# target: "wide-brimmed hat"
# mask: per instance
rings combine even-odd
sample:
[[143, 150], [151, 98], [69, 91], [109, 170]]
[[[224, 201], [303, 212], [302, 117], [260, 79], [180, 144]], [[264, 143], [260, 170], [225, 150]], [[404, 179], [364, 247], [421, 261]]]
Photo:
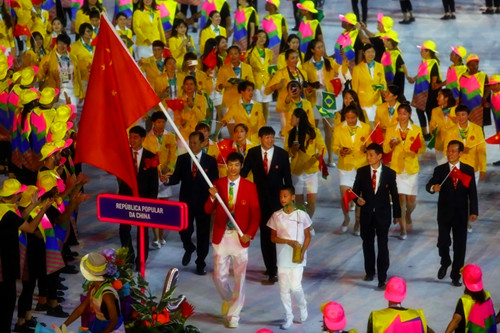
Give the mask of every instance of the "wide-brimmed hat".
[[53, 141], [64, 140], [68, 131], [68, 130], [72, 128], [74, 124], [72, 122], [56, 121], [51, 124], [49, 131], [48, 140]]
[[490, 75], [487, 85], [492, 85], [500, 83], [500, 75], [496, 74], [495, 74], [491, 76]]
[[467, 57], [466, 62], [466, 64], [470, 62], [471, 61], [478, 61], [479, 63], [480, 59], [477, 54], [471, 54]]
[[52, 141], [44, 144], [41, 149], [41, 153], [42, 157], [41, 156], [40, 161], [42, 161], [49, 157], [60, 150], [61, 150], [60, 147], [57, 146], [54, 141]]
[[23, 192], [20, 200], [18, 204], [19, 206], [24, 208], [29, 206], [32, 202], [32, 197], [35, 192], [38, 191], [38, 187], [37, 187], [33, 185], [29, 185], [25, 191]]
[[24, 86], [30, 85], [34, 80], [38, 72], [38, 67], [36, 66], [30, 66], [23, 69], [22, 69], [20, 74], [21, 78], [20, 84]]
[[478, 266], [474, 264], [469, 264], [462, 268], [462, 272], [464, 283], [467, 288], [468, 289], [473, 292], [475, 292], [483, 290], [482, 273], [481, 268]]
[[56, 171], [52, 170], [45, 170], [38, 173], [37, 180], [37, 184], [36, 184], [40, 191], [40, 196], [41, 196], [48, 192], [57, 186], [59, 194], [60, 193], [64, 192], [65, 188], [64, 182], [59, 176]]
[[75, 118], [76, 116], [76, 108], [74, 105], [70, 104], [66, 104], [59, 106], [56, 110], [56, 114], [54, 120], [54, 122], [58, 121], [62, 121], [66, 122]]
[[105, 281], [104, 275], [106, 274], [107, 265], [107, 261], [105, 257], [101, 254], [95, 252], [91, 252], [82, 258], [80, 264], [80, 270], [85, 279], [92, 282], [97, 281]]
[[306, 1], [297, 4], [297, 6], [299, 9], [307, 11], [314, 14], [318, 13], [318, 12], [315, 7], [314, 2], [310, 0], [306, 0]]
[[394, 23], [392, 18], [388, 16], [384, 16], [384, 14], [382, 13], [378, 13], [377, 17], [377, 21], [383, 26], [386, 32], [390, 31], [392, 28]]
[[40, 94], [37, 89], [33, 88], [28, 88], [30, 89], [23, 89], [20, 98], [20, 103], [21, 105], [25, 105], [39, 98], [40, 96]]
[[421, 45], [417, 45], [417, 48], [425, 50], [429, 50], [432, 51], [437, 54], [438, 53], [435, 42], [431, 40], [427, 40]]
[[466, 57], [467, 53], [467, 51], [465, 47], [461, 46], [450, 46], [451, 50], [457, 55], [461, 58], [464, 59]]
[[353, 13], [350, 12], [344, 15], [339, 14], [339, 19], [344, 22], [354, 25], [356, 25], [358, 21], [356, 15]]
[[279, 8], [280, 4], [280, 0], [267, 0], [265, 1], [273, 5], [277, 8]]
[[386, 300], [391, 301], [397, 303], [399, 303], [403, 301], [406, 295], [406, 284], [404, 280], [402, 278], [398, 277], [392, 277], [387, 283], [385, 292], [384, 297]]
[[7, 197], [23, 192], [27, 189], [27, 186], [22, 184], [16, 179], [8, 179], [3, 182], [2, 188], [0, 190], [0, 197]]
[[345, 329], [346, 324], [346, 320], [344, 310], [341, 304], [334, 302], [329, 302], [321, 306], [321, 310], [323, 314], [324, 324], [325, 322], [326, 327], [330, 330], [336, 331]]
[[400, 42], [398, 38], [398, 33], [396, 31], [392, 30], [391, 30], [387, 32], [381, 37], [379, 38], [384, 39], [390, 39], [397, 43], [401, 43]]
[[57, 95], [59, 94], [59, 89], [50, 87], [46, 87], [41, 91], [39, 103], [44, 105], [48, 105], [52, 103]]

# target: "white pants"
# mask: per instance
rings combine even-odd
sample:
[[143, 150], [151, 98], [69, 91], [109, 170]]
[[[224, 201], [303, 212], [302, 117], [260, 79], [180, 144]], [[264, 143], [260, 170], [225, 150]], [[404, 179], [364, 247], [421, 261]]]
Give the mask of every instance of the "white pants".
[[[213, 280], [218, 291], [223, 301], [229, 302], [229, 307], [227, 315], [228, 322], [238, 322], [240, 313], [244, 304], [245, 296], [245, 279], [248, 260], [248, 249], [241, 246], [238, 234], [235, 230], [226, 230], [220, 244], [213, 244], [214, 252], [214, 267]], [[234, 279], [234, 288], [232, 292], [229, 282], [230, 265], [231, 258], [233, 263]]]
[[152, 46], [136, 46], [135, 57], [138, 62], [141, 58], [147, 58], [153, 56]]
[[302, 279], [303, 271], [303, 267], [289, 268], [284, 268], [278, 267], [278, 279], [280, 291], [280, 295], [283, 306], [284, 306], [286, 319], [293, 319], [292, 306], [292, 294], [301, 312], [306, 309], [307, 305], [301, 283]]

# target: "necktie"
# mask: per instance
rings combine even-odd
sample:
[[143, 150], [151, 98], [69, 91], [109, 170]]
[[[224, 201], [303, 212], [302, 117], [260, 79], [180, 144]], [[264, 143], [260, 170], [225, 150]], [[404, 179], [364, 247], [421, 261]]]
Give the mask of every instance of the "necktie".
[[239, 67], [233, 67], [234, 72], [237, 77], [240, 78], [241, 76], [241, 68]]
[[157, 67], [160, 72], [163, 72], [164, 65], [163, 61], [158, 61], [157, 59], [156, 63]]
[[456, 178], [452, 178], [453, 182], [454, 189], [457, 189], [458, 182], [458, 178], [454, 177]]
[[395, 111], [395, 108], [393, 107], [388, 107], [388, 110], [391, 117], [392, 117]]
[[372, 179], [372, 187], [375, 194], [376, 191], [376, 174], [377, 170], [373, 170]]
[[257, 50], [259, 54], [259, 55], [261, 58], [265, 58], [265, 50], [258, 48], [257, 49]]
[[268, 161], [267, 152], [264, 152], [264, 160], [263, 158], [264, 169], [267, 176], [269, 170], [267, 169], [269, 169], [268, 165]]
[[369, 69], [370, 68], [374, 68], [375, 66], [375, 61], [374, 60], [369, 63], [367, 63]]
[[323, 61], [318, 61], [320, 62], [315, 62], [314, 65], [315, 65], [315, 69], [318, 71], [322, 69], [323, 67]]
[[400, 134], [402, 141], [405, 141], [407, 136], [407, 128], [406, 130], [400, 129]]
[[300, 102], [296, 103], [295, 103], [297, 108], [303, 108], [303, 104], [302, 99]]
[[138, 172], [138, 153], [137, 151], [133, 151], [133, 156], [134, 168], [136, 175]]
[[192, 171], [192, 176], [193, 180], [196, 179], [198, 169], [196, 164], [193, 160]]
[[252, 110], [253, 104], [251, 103], [247, 104], [245, 103], [241, 103], [242, 105], [245, 109], [247, 114], [250, 115]]
[[[234, 182], [230, 182], [229, 185], [230, 185], [229, 189], [228, 202], [228, 206], [229, 210], [234, 217], [234, 187], [235, 183]], [[232, 229], [234, 228], [228, 217], [228, 219], [226, 225], [227, 229]]]

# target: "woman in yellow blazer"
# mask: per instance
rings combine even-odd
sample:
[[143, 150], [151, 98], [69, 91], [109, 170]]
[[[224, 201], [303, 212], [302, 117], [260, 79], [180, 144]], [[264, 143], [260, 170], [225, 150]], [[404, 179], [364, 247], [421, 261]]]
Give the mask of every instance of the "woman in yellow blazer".
[[75, 25], [75, 32], [78, 32], [81, 24], [84, 23], [89, 23], [90, 25], [90, 20], [89, 16], [91, 11], [95, 11], [96, 10], [100, 13], [107, 13], [106, 9], [105, 8], [99, 0], [84, 0], [83, 3], [82, 7], [78, 10], [76, 14]]
[[61, 98], [55, 106], [65, 104], [64, 93], [66, 93], [70, 99], [72, 104], [77, 105], [84, 97], [80, 73], [78, 69], [78, 61], [76, 57], [68, 52], [68, 47], [70, 46], [71, 40], [69, 36], [65, 34], [62, 34], [57, 37], [56, 49], [52, 51], [43, 58], [40, 64], [40, 69], [38, 74], [39, 80], [44, 82], [44, 86], [46, 86], [59, 89]]
[[374, 123], [374, 128], [378, 123], [384, 135], [390, 126], [396, 125], [398, 121], [398, 117], [397, 110], [400, 104], [401, 92], [398, 86], [391, 84], [389, 84], [386, 91], [384, 93], [384, 98], [385, 102], [379, 105], [376, 110], [375, 118]]
[[81, 23], [79, 32], [80, 38], [71, 45], [71, 49], [70, 54], [76, 57], [78, 64], [78, 68], [82, 82], [83, 94], [83, 98], [85, 96], [90, 74], [90, 71], [92, 64], [94, 52], [94, 46], [91, 45], [91, 40], [93, 32], [92, 26], [88, 23]]
[[315, 210], [316, 197], [318, 189], [319, 167], [319, 161], [323, 156], [326, 147], [321, 132], [309, 122], [307, 115], [303, 109], [298, 108], [293, 111], [291, 119], [292, 129], [286, 134], [284, 150], [288, 151], [291, 160], [290, 165], [292, 180], [295, 190], [296, 200], [298, 204], [304, 204], [305, 195], [307, 195], [307, 211], [310, 217], [313, 217]]
[[182, 71], [183, 65], [184, 55], [189, 52], [192, 52], [196, 53], [193, 37], [188, 35], [187, 32], [188, 27], [185, 21], [181, 19], [175, 19], [174, 24], [172, 30], [172, 34], [168, 41], [169, 48], [171, 52], [177, 63], [177, 69]]
[[360, 102], [361, 107], [366, 111], [369, 121], [373, 121], [375, 116], [376, 107], [382, 103], [381, 92], [386, 89], [386, 82], [384, 69], [381, 63], [375, 61], [375, 50], [372, 44], [365, 44], [363, 47], [363, 55], [364, 61], [361, 62], [353, 68], [352, 81], [352, 89], [357, 92]]
[[193, 76], [188, 76], [184, 79], [183, 86], [183, 95], [179, 96], [184, 103], [184, 108], [178, 111], [174, 111], [174, 121], [185, 140], [187, 141], [191, 132], [195, 131], [196, 125], [206, 117], [206, 111], [207, 105], [205, 97], [199, 93], [196, 92], [196, 80]]
[[157, 5], [155, 0], [139, 0], [137, 8], [134, 12], [132, 21], [133, 23], [133, 30], [136, 35], [136, 59], [146, 58], [153, 55], [151, 46], [154, 41], [159, 40], [165, 44], [167, 43], [160, 17], [160, 12], [156, 9]]
[[259, 144], [258, 129], [266, 125], [266, 124], [262, 110], [262, 105], [259, 103], [252, 100], [254, 93], [254, 83], [249, 81], [243, 81], [236, 86], [240, 97], [239, 101], [231, 104], [227, 112], [222, 119], [223, 126], [228, 125], [231, 120], [235, 120], [233, 126], [228, 126], [230, 133], [234, 132], [234, 124], [243, 123], [248, 127], [248, 137], [251, 142], [256, 145]]
[[[42, 2], [33, 2], [32, 24], [30, 28], [31, 33], [35, 32], [39, 32], [43, 37], [45, 39], [47, 35], [51, 32], [52, 26], [51, 22], [49, 18], [49, 12], [46, 10], [41, 8]], [[27, 39], [27, 46], [31, 48], [31, 39]]]
[[[323, 92], [334, 93], [334, 90], [332, 80], [336, 77], [340, 67], [333, 59], [326, 56], [324, 42], [314, 38], [308, 45], [304, 60], [303, 70], [306, 71], [308, 78], [310, 82], [319, 82], [320, 85], [318, 89], [314, 89], [308, 98], [312, 105], [314, 110], [315, 126], [317, 127], [321, 118], [325, 136], [324, 136], [327, 149], [328, 163], [332, 163], [332, 151], [331, 151], [333, 132], [333, 125], [328, 120], [320, 115], [318, 108], [323, 106]], [[333, 101], [335, 101], [335, 97], [333, 97]], [[332, 107], [330, 111], [334, 110]]]
[[297, 81], [290, 81], [287, 86], [287, 95], [285, 99], [283, 104], [277, 105], [276, 110], [281, 113], [285, 115], [285, 122], [284, 133], [288, 133], [292, 129], [291, 120], [292, 115], [295, 109], [299, 108], [304, 110], [310, 123], [314, 127], [316, 127], [315, 124], [313, 108], [310, 102], [306, 99], [302, 97], [302, 89], [300, 85]]
[[218, 36], [222, 36], [227, 37], [227, 33], [224, 27], [220, 26], [221, 20], [221, 14], [217, 11], [213, 11], [209, 14], [209, 18], [205, 27], [203, 27], [200, 36], [200, 40], [199, 42], [200, 46], [199, 50], [200, 54], [203, 54], [206, 41], [211, 38], [214, 38]]
[[[353, 186], [356, 175], [357, 169], [368, 164], [365, 153], [366, 143], [371, 131], [369, 125], [360, 121], [358, 117], [358, 108], [354, 105], [350, 105], [345, 108], [344, 114], [345, 120], [339, 126], [335, 128], [332, 147], [332, 151], [339, 156], [337, 166], [339, 174], [340, 196], [342, 198], [347, 190]], [[348, 229], [348, 225], [350, 221], [349, 211], [345, 211], [344, 205], [341, 204], [344, 216], [344, 220], [342, 224], [341, 230], [344, 234]], [[359, 236], [359, 230], [360, 208], [356, 206], [354, 233]]]
[[[306, 72], [298, 68], [297, 66], [299, 59], [299, 55], [297, 51], [292, 49], [286, 51], [285, 57], [287, 65], [283, 68], [278, 70], [271, 79], [266, 86], [265, 93], [268, 94], [278, 91], [277, 104], [277, 111], [280, 112], [281, 129], [281, 133], [283, 136], [286, 123], [285, 115], [279, 110], [284, 110], [285, 99], [288, 93], [287, 90], [287, 86], [290, 81], [297, 81], [302, 87], [304, 82], [308, 81], [308, 77]], [[310, 87], [305, 91], [306, 97], [310, 93]]]
[[41, 60], [47, 53], [43, 46], [44, 40], [41, 33], [37, 32], [33, 32], [30, 40], [31, 48], [27, 50], [22, 59], [22, 63], [21, 68], [27, 68], [25, 67], [35, 66], [39, 67]]
[[[412, 223], [411, 214], [416, 206], [416, 196], [418, 192], [418, 179], [419, 165], [418, 156], [426, 151], [426, 144], [420, 127], [414, 124], [411, 120], [411, 115], [412, 111], [409, 103], [405, 102], [400, 105], [397, 110], [398, 117], [398, 121], [396, 125], [390, 126], [387, 130], [384, 141], [384, 153], [392, 153], [392, 158], [390, 164], [390, 168], [396, 172], [396, 179], [402, 213], [402, 218], [400, 222], [400, 237], [403, 241], [407, 236], [407, 232], [410, 228]], [[417, 140], [421, 141], [418, 144]]]
[[[240, 154], [245, 157], [249, 149], [251, 149], [257, 145], [253, 143], [247, 138], [248, 130], [248, 126], [242, 123], [235, 124], [234, 130], [231, 150]], [[227, 161], [225, 161], [221, 158], [219, 158], [220, 154], [220, 149], [216, 144], [213, 146], [216, 150], [216, 153], [214, 157], [217, 160], [219, 175], [220, 178], [227, 176]], [[248, 180], [253, 181], [253, 173], [250, 171], [246, 178]], [[210, 146], [209, 151], [212, 150]]]
[[[237, 46], [233, 45], [228, 50], [228, 56], [230, 61], [222, 66], [218, 72], [217, 81], [217, 90], [222, 92], [223, 96], [222, 103], [223, 107], [229, 108], [231, 105], [239, 103], [241, 97], [238, 91], [238, 83], [244, 80], [254, 83], [254, 78], [251, 66], [241, 61], [241, 52]], [[232, 127], [229, 132], [232, 133]]]
[[245, 60], [252, 68], [255, 81], [255, 100], [262, 104], [265, 119], [267, 123], [268, 117], [269, 104], [272, 100], [272, 94], [264, 94], [265, 87], [270, 80], [269, 67], [272, 64], [273, 52], [267, 48], [269, 41], [267, 33], [263, 30], [258, 30], [256, 34], [256, 40], [252, 43], [252, 47], [245, 53]]
[[302, 69], [302, 66], [304, 57], [301, 51], [300, 50], [300, 41], [299, 37], [295, 34], [291, 34], [287, 37], [286, 44], [287, 46], [285, 50], [278, 55], [277, 64], [276, 62], [277, 68], [278, 70], [286, 67], [287, 66], [286, 57], [286, 52], [290, 49], [297, 51], [298, 55], [298, 59], [297, 68]]
[[438, 107], [433, 109], [429, 125], [430, 133], [434, 133], [437, 128], [434, 147], [436, 155], [436, 160], [438, 165], [443, 164], [447, 162], [447, 158], [444, 152], [445, 148], [444, 142], [448, 131], [455, 126], [456, 120], [455, 115], [456, 101], [451, 90], [446, 87], [438, 92], [437, 99]]

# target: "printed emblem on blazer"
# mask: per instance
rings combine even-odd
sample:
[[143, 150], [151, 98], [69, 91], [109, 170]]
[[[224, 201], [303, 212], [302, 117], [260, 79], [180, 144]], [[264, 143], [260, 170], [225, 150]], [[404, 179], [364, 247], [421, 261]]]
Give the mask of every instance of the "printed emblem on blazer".
[[243, 205], [247, 205], [247, 201], [245, 200], [241, 200], [241, 204]]

